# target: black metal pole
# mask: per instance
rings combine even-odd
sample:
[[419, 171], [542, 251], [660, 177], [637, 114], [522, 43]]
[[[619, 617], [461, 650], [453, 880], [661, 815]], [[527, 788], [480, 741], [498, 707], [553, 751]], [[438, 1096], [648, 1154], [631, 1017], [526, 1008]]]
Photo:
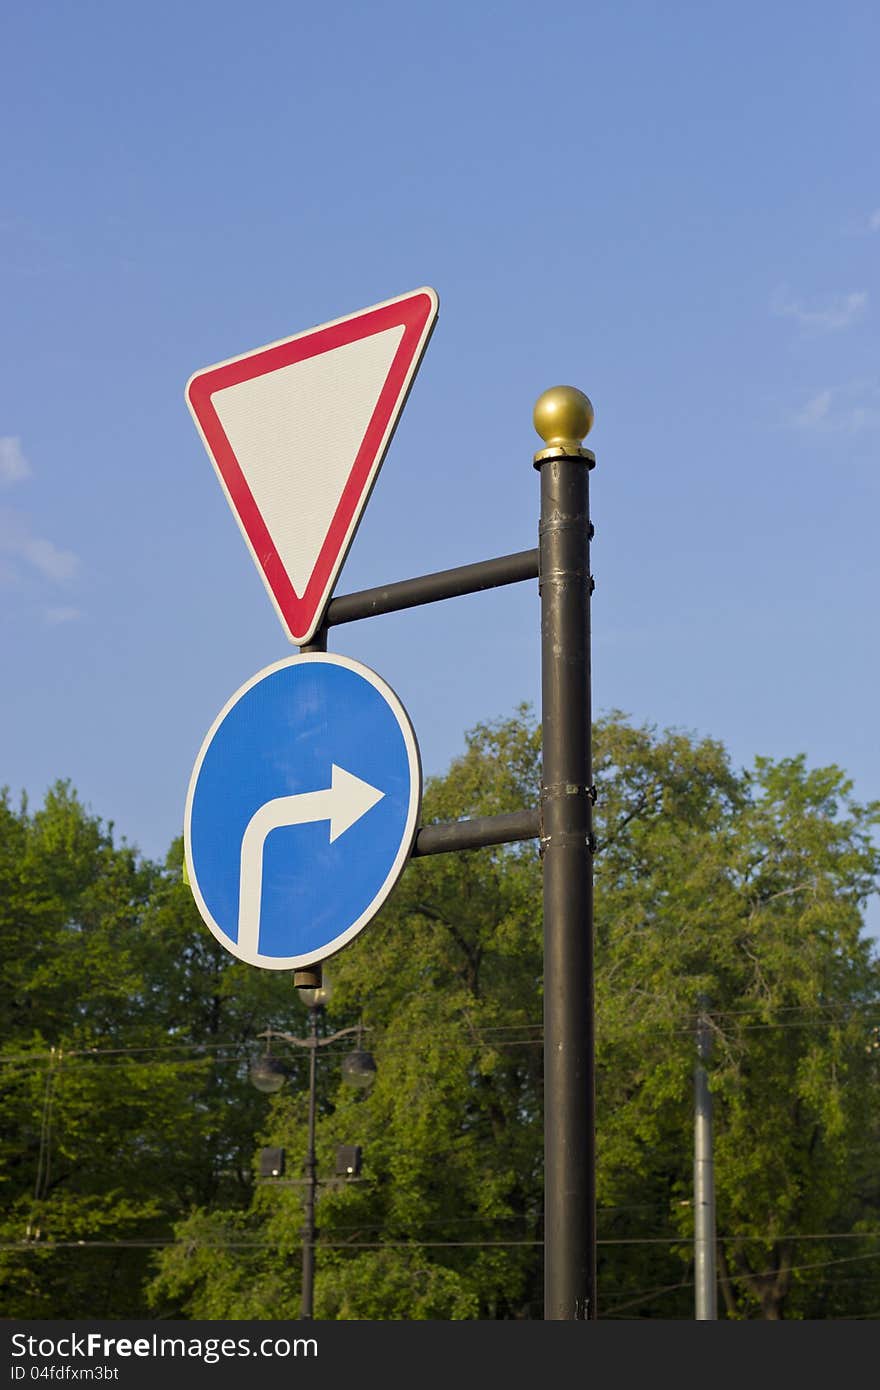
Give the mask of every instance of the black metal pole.
[[305, 1218], [303, 1232], [301, 1316], [305, 1321], [313, 1318], [316, 1178], [315, 1128], [316, 1122], [316, 1074], [318, 1039], [318, 1006], [310, 1009], [311, 1021], [309, 1068], [309, 1096], [307, 1153], [305, 1165], [306, 1184], [305, 1197]]
[[319, 653], [323, 653], [327, 651], [327, 627], [325, 622], [313, 635], [309, 643], [305, 644], [300, 647], [300, 652], [305, 653], [314, 652]]
[[540, 561], [543, 763], [541, 796], [544, 921], [544, 1106], [545, 1110], [544, 1319], [586, 1320], [596, 1318], [595, 1122], [593, 1009], [592, 786], [590, 663], [589, 472], [595, 459], [579, 445], [592, 424], [592, 406], [575, 388], [555, 388], [542, 396], [535, 408], [535, 426], [550, 446], [535, 456], [541, 479]]

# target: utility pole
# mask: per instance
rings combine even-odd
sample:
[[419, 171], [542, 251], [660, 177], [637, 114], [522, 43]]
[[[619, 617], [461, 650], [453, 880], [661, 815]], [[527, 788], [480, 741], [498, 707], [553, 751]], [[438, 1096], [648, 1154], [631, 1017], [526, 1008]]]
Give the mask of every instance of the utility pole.
[[316, 1163], [315, 1140], [316, 1116], [316, 1076], [318, 1037], [318, 1016], [321, 1006], [313, 1006], [310, 1011], [309, 1091], [307, 1152], [305, 1164], [306, 1185], [303, 1236], [301, 1319], [313, 1319], [314, 1275], [316, 1186]]
[[712, 1100], [705, 1063], [710, 1053], [711, 1033], [706, 1011], [706, 1001], [701, 999], [697, 1021], [697, 1058], [694, 1073], [695, 1111], [694, 1134], [694, 1222], [695, 1320], [717, 1320], [717, 1303], [715, 1203], [712, 1121]]

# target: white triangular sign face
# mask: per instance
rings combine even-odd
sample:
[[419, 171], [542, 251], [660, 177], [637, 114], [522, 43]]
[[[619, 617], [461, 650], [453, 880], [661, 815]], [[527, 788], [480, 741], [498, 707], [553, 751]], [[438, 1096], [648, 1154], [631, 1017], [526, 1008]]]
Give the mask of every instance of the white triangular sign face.
[[185, 399], [290, 641], [304, 646], [318, 629], [437, 317], [438, 301], [434, 290], [424, 288], [199, 371], [188, 382]]

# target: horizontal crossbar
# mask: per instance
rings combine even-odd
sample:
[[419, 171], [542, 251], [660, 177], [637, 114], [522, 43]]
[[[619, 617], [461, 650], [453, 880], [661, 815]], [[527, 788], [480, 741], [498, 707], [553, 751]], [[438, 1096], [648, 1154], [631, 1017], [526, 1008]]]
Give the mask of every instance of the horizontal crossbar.
[[471, 564], [340, 596], [331, 600], [326, 612], [323, 627], [333, 626], [530, 579], [538, 578], [538, 548]]
[[538, 837], [540, 832], [540, 813], [537, 809], [460, 821], [422, 826], [417, 833], [412, 853], [413, 857], [499, 845]]

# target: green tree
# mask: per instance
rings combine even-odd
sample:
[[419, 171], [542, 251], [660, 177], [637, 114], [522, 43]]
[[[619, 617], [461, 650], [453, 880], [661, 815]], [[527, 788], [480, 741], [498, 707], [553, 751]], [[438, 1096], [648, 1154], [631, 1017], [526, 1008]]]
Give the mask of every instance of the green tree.
[[[671, 737], [658, 741], [613, 722], [604, 731], [602, 747], [617, 745], [615, 777], [604, 766], [601, 785], [625, 788], [619, 805], [612, 804], [597, 868], [600, 1193], [608, 1205], [636, 1204], [632, 1176], [637, 1173], [666, 1229], [692, 1236], [689, 1136], [694, 1053], [693, 1024], [702, 997], [709, 1000], [714, 1034], [715, 1156], [719, 1250], [727, 1317], [820, 1317], [850, 1313], [865, 1298], [859, 1286], [828, 1278], [842, 1262], [877, 1254], [876, 1244], [850, 1238], [877, 1222], [875, 1145], [880, 1114], [876, 1047], [880, 977], [870, 943], [862, 934], [862, 909], [877, 880], [878, 854], [870, 836], [880, 807], [855, 804], [850, 783], [836, 767], [809, 771], [803, 758], [758, 761], [751, 774], [733, 779], [719, 746]], [[640, 1251], [621, 1287], [675, 1285], [671, 1261]], [[660, 1315], [691, 1314], [693, 1290], [669, 1288], [657, 1306]], [[690, 1243], [678, 1250], [689, 1261]]]
[[[877, 879], [876, 806], [859, 806], [839, 769], [809, 769], [804, 759], [765, 760], [739, 774], [717, 741], [634, 726], [617, 713], [596, 724], [596, 975], [600, 1317], [692, 1317], [692, 1186], [694, 1021], [704, 999], [711, 1015], [718, 1229], [725, 1317], [845, 1317], [875, 1311], [857, 1277], [875, 1260], [880, 1199], [875, 1156], [880, 1129], [880, 976], [861, 913]], [[179, 841], [163, 866], [145, 862], [59, 783], [36, 813], [0, 797], [0, 924], [7, 949], [0, 964], [0, 1282], [7, 1316], [297, 1317], [300, 1304], [302, 1185], [254, 1180], [259, 1147], [282, 1143], [293, 1179], [306, 1152], [305, 1050], [291, 1049], [292, 1083], [271, 1100], [249, 1086], [246, 1071], [266, 1027], [305, 1035], [308, 1020], [288, 977], [239, 964], [205, 930], [182, 878]], [[317, 1316], [325, 1318], [488, 1319], [542, 1316], [542, 914], [539, 848], [530, 843], [413, 860], [379, 917], [332, 962], [328, 1032], [362, 1022], [379, 1071], [370, 1094], [347, 1091], [339, 1073], [348, 1038], [319, 1050]], [[541, 734], [525, 710], [511, 719], [477, 727], [447, 774], [427, 786], [422, 819], [444, 821], [538, 804]], [[335, 1180], [335, 1147], [344, 1142], [363, 1146], [361, 1181]]]
[[[752, 779], [749, 812], [737, 841], [734, 867], [738, 906], [726, 959], [706, 983], [721, 1005], [715, 1016], [718, 1060], [713, 1081], [725, 1114], [718, 1147], [719, 1190], [725, 1222], [734, 1239], [721, 1243], [724, 1296], [729, 1316], [824, 1317], [860, 1311], [862, 1291], [851, 1276], [878, 1254], [876, 1241], [845, 1238], [877, 1227], [878, 1056], [876, 1046], [880, 976], [868, 942], [862, 935], [862, 908], [875, 880], [878, 858], [868, 833], [879, 807], [861, 808], [852, 801], [851, 784], [836, 767], [809, 771], [802, 757], [775, 762], [759, 758]], [[845, 1239], [803, 1240], [798, 1236], [839, 1231]]]
[[[877, 965], [861, 932], [861, 911], [878, 869], [870, 834], [878, 809], [859, 807], [837, 769], [808, 771], [802, 759], [758, 763], [751, 775], [736, 775], [718, 742], [633, 727], [614, 714], [596, 728], [597, 833], [596, 888], [600, 1315], [692, 1317], [691, 1224], [694, 1022], [699, 999], [710, 998], [713, 1018], [719, 1225], [727, 1316], [827, 1316], [853, 1310], [857, 1288], [828, 1279], [829, 1261], [862, 1253], [852, 1234], [878, 1216], [871, 1147], [877, 1131]], [[542, 949], [540, 865], [534, 844], [414, 860], [382, 914], [332, 964], [331, 1028], [364, 1019], [380, 1072], [368, 1098], [345, 1094], [332, 1056], [321, 1060], [319, 1173], [331, 1175], [336, 1143], [359, 1142], [365, 1151], [363, 1182], [321, 1187], [315, 1313], [330, 1318], [506, 1318], [541, 1316], [542, 1065], [540, 1049]], [[157, 1309], [195, 1316], [296, 1316], [299, 1305], [301, 1189], [258, 1184], [249, 1213], [199, 1210], [178, 1228], [178, 1242], [163, 1254], [151, 1294]], [[425, 791], [425, 820], [491, 814], [537, 803], [540, 733], [523, 714], [471, 733], [465, 754]], [[268, 1102], [260, 1143], [285, 1144], [295, 1173], [305, 1147], [305, 1090], [301, 1085]], [[811, 1238], [831, 1230], [848, 1238], [819, 1245]]]
[[259, 1101], [246, 1081], [247, 1045], [257, 1027], [278, 1018], [290, 988], [235, 963], [205, 932], [180, 874], [180, 845], [175, 846], [165, 868], [145, 862], [81, 805], [68, 784], [59, 783], [35, 814], [0, 800], [0, 911], [5, 949], [0, 967], [0, 1005], [4, 1040], [0, 1060], [0, 1202], [0, 1283], [5, 1314], [26, 1317], [143, 1316], [143, 1287], [153, 1244], [168, 1238], [174, 1221], [196, 1204], [246, 1204], [250, 1197], [252, 1145]]

